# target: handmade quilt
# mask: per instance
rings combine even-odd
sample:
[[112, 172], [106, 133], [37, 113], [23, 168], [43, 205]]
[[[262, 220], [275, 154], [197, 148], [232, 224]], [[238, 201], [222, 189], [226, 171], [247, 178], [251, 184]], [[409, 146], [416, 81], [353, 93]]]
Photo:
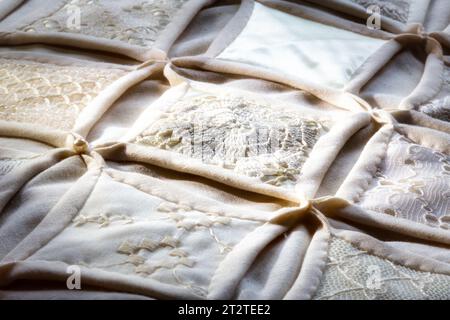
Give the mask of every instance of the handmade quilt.
[[444, 0], [64, 0], [0, 0], [0, 299], [450, 299], [450, 1]]

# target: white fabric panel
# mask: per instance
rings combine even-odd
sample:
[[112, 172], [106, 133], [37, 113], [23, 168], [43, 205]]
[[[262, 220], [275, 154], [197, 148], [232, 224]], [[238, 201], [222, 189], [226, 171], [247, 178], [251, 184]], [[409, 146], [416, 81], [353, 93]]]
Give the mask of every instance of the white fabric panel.
[[343, 87], [351, 78], [353, 74], [367, 58], [380, 48], [386, 41], [368, 37], [355, 33], [307, 20], [255, 3], [254, 10], [248, 23], [242, 32], [217, 58], [221, 59], [230, 60], [249, 64], [300, 78], [309, 83], [318, 84], [337, 89]]

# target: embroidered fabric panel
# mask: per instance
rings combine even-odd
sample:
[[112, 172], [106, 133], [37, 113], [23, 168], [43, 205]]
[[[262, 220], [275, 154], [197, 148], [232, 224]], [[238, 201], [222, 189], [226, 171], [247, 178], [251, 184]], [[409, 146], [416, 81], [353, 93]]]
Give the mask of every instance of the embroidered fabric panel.
[[350, 0], [353, 2], [362, 6], [367, 9], [372, 6], [378, 6], [380, 9], [381, 16], [388, 17], [392, 19], [403, 23], [407, 23], [409, 14], [410, 6], [410, 1], [406, 0], [391, 0], [387, 1], [377, 0]]
[[367, 209], [401, 218], [407, 219], [439, 228], [450, 229], [450, 156], [441, 153], [417, 144], [395, 132], [388, 146], [385, 158], [378, 169], [374, 180], [369, 188], [359, 200], [359, 204]]
[[266, 183], [277, 186], [290, 187], [294, 186], [301, 172], [301, 168], [318, 139], [327, 131], [326, 124], [306, 117], [296, 110], [279, 106], [272, 106], [264, 102], [238, 97], [227, 96], [221, 97], [210, 95], [204, 95], [199, 97], [183, 100], [170, 107], [160, 119], [156, 121], [136, 139], [137, 143], [174, 151], [193, 158], [200, 160], [204, 163], [219, 166], [250, 177], [255, 177]]
[[[68, 227], [47, 245], [38, 251], [31, 259], [59, 260], [68, 263], [115, 272], [133, 277], [138, 277], [143, 281], [149, 279], [189, 290], [195, 297], [206, 298], [210, 281], [218, 265], [239, 241], [263, 222], [227, 217], [222, 207], [211, 207], [207, 209], [201, 205], [195, 205], [175, 199], [171, 192], [157, 185], [145, 184], [145, 189], [138, 186], [127, 185], [127, 181], [110, 173], [101, 177], [96, 187], [83, 208]], [[106, 200], [106, 194], [116, 195]]]
[[[49, 16], [40, 19], [21, 29], [21, 31], [30, 32], [60, 32], [75, 33], [124, 42], [129, 44], [147, 47], [153, 44], [161, 32], [169, 23], [175, 14], [187, 0], [162, 0], [128, 1], [88, 0], [65, 0], [63, 6]], [[79, 15], [80, 24], [77, 26], [76, 16]]]
[[71, 129], [79, 113], [98, 93], [115, 80], [125, 73], [120, 70], [110, 70], [87, 67], [71, 66], [63, 66], [20, 60], [0, 59], [0, 119], [5, 120], [38, 124], [48, 127], [65, 130]]
[[326, 267], [319, 287], [313, 299], [320, 300], [342, 300], [349, 299], [364, 300], [417, 299], [450, 299], [450, 276], [419, 271], [394, 263], [386, 259], [375, 256], [354, 246], [348, 242], [334, 236], [331, 240]]
[[419, 108], [420, 111], [430, 116], [441, 120], [450, 122], [450, 95], [449, 97], [450, 89], [450, 67], [445, 67], [444, 71], [443, 80], [443, 86], [441, 92], [444, 92], [438, 98], [434, 99], [430, 102]]

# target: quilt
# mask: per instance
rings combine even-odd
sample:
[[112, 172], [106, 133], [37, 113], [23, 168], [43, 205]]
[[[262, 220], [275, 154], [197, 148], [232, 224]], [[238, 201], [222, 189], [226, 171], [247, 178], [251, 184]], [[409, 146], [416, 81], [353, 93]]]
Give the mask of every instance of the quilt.
[[450, 300], [450, 3], [445, 0], [5, 0], [0, 2], [0, 299], [298, 299], [305, 300], [419, 299]]

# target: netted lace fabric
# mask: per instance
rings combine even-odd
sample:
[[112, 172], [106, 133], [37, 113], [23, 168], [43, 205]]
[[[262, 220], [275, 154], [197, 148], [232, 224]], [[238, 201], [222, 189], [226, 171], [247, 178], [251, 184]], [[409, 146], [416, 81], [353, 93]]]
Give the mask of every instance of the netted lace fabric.
[[338, 237], [331, 237], [327, 263], [321, 282], [314, 298], [318, 300], [344, 300], [348, 299], [357, 300], [390, 300], [395, 299], [399, 300], [408, 299], [450, 299], [450, 293], [448, 289], [450, 285], [450, 276], [420, 271], [397, 264], [389, 260], [373, 255]]
[[410, 1], [406, 0], [392, 0], [388, 1], [376, 0], [350, 0], [353, 2], [364, 7], [366, 9], [372, 6], [377, 6], [380, 10], [381, 15], [403, 23], [407, 23], [409, 14], [410, 6]]
[[450, 156], [415, 143], [399, 133], [394, 133], [392, 138], [388, 145], [385, 157], [379, 167], [369, 188], [359, 200], [359, 204], [365, 208], [377, 212], [426, 224], [437, 228], [450, 229]]
[[281, 108], [281, 106], [272, 106], [263, 102], [240, 97], [204, 95], [199, 97], [183, 100], [170, 107], [161, 118], [153, 123], [136, 139], [137, 143], [177, 152], [205, 163], [219, 166], [250, 177], [255, 177], [266, 183], [278, 186], [293, 187], [301, 173], [302, 166], [317, 141], [328, 129], [325, 123], [305, 116], [291, 108]]
[[438, 94], [440, 95], [428, 103], [424, 105], [419, 107], [420, 111], [430, 116], [441, 120], [450, 122], [450, 100], [449, 96], [450, 90], [450, 67], [446, 66], [444, 69], [442, 89], [441, 90], [442, 94]]
[[[159, 0], [131, 1], [87, 0], [65, 0], [62, 6], [49, 16], [43, 17], [20, 29], [21, 31], [30, 32], [63, 32], [87, 35], [112, 40], [116, 40], [130, 44], [145, 47], [151, 46], [155, 41], [160, 33], [169, 23], [175, 14], [187, 0]], [[80, 12], [80, 27], [68, 23], [69, 19], [79, 8]]]
[[5, 59], [1, 58], [0, 63], [0, 119], [4, 120], [37, 124], [48, 127], [64, 130], [70, 130], [79, 114], [87, 105], [102, 90], [126, 72], [116, 69], [104, 69], [81, 66], [64, 66], [23, 60]]

